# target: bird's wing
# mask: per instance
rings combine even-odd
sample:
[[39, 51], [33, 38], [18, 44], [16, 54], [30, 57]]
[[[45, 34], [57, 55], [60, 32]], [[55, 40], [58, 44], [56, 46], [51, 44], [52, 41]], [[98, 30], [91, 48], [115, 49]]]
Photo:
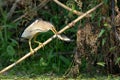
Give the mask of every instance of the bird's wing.
[[33, 29], [35, 30], [30, 30], [30, 33], [35, 33], [42, 32], [42, 30], [40, 29]]

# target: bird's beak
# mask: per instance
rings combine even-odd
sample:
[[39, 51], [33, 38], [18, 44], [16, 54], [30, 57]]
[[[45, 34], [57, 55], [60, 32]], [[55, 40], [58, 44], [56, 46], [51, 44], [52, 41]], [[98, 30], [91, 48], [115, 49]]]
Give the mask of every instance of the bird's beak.
[[58, 34], [58, 33], [54, 27], [52, 27], [52, 32], [53, 30], [54, 34]]
[[70, 42], [74, 40], [72, 40], [66, 36], [64, 35], [59, 35], [55, 28], [53, 26], [51, 30], [55, 33], [53, 34], [56, 34], [59, 39], [65, 41]]

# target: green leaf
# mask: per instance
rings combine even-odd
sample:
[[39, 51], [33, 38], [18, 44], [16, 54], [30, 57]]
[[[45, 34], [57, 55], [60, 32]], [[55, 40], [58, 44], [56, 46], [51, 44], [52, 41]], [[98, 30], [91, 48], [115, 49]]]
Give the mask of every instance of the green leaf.
[[116, 47], [117, 46], [114, 46], [110, 48], [110, 51], [114, 51]]
[[62, 56], [60, 56], [60, 58], [65, 64], [69, 65], [70, 61], [66, 58]]
[[103, 30], [102, 28], [101, 32], [100, 32], [98, 37], [101, 37], [105, 32], [104, 28]]
[[59, 71], [59, 67], [58, 69], [57, 64], [53, 63], [52, 66], [53, 70], [58, 71]]
[[103, 62], [98, 62], [97, 65], [99, 65], [103, 67], [105, 66], [105, 63]]
[[106, 5], [108, 2], [108, 0], [103, 0], [103, 1]]
[[9, 39], [12, 41], [11, 44], [13, 46], [19, 45], [18, 44], [18, 42], [14, 39]]
[[120, 57], [118, 58], [117, 59], [115, 63], [116, 64], [118, 64], [120, 61]]
[[7, 52], [9, 56], [13, 56], [15, 53], [15, 48], [14, 50], [13, 46], [9, 45], [8, 47], [7, 45]]
[[4, 25], [10, 29], [14, 29], [17, 28], [17, 25], [13, 23], [9, 23], [9, 24]]
[[17, 60], [15, 58], [11, 58], [10, 60], [11, 62], [15, 62]]
[[102, 45], [103, 47], [106, 42], [106, 38], [105, 38], [103, 39], [102, 40]]
[[47, 64], [44, 59], [45, 58], [41, 58], [40, 61], [40, 66], [44, 66], [43, 67], [47, 66]]
[[103, 25], [107, 27], [109, 25], [107, 23], [103, 23], [105, 24]]

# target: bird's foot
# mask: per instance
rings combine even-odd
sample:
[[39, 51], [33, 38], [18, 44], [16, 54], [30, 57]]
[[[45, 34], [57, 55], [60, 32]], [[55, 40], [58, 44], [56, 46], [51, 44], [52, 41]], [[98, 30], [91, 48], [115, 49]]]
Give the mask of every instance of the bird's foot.
[[44, 47], [44, 44], [43, 43], [39, 43], [39, 47], [40, 46]]
[[44, 46], [44, 44], [38, 41], [34, 41], [34, 42], [40, 44], [37, 46], [41, 46], [41, 44], [43, 48]]
[[32, 56], [35, 52], [31, 47], [30, 52]]
[[38, 44], [40, 44], [37, 46], [41, 46], [41, 44], [43, 48], [44, 47], [43, 43], [42, 43], [38, 41], [33, 41]]
[[44, 50], [44, 46], [46, 46], [42, 43], [39, 43], [39, 45], [37, 45], [43, 47], [43, 51]]

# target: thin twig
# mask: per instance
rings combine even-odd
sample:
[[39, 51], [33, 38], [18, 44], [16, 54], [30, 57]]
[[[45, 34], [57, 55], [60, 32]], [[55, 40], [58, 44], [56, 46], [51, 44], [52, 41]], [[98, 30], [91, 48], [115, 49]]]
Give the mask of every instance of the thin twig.
[[12, 7], [7, 15], [7, 19], [9, 20], [12, 16], [17, 6], [17, 3], [21, 1], [20, 0], [16, 0]]
[[46, 5], [50, 0], [43, 0], [38, 6], [39, 8], [37, 9], [40, 9]]
[[27, 11], [26, 13], [22, 15], [13, 21], [13, 23], [14, 23], [23, 18], [29, 13]]
[[[69, 11], [73, 12], [75, 14], [80, 16], [81, 15], [85, 13], [81, 12], [80, 12], [76, 10], [74, 10], [68, 7], [59, 1], [57, 0], [52, 0], [60, 6]], [[86, 17], [90, 17], [89, 13], [87, 16], [86, 14]]]
[[[104, 3], [102, 2], [96, 6], [85, 13], [74, 20], [62, 29], [58, 32], [60, 34], [64, 32], [66, 30], [72, 27], [73, 27], [73, 25], [83, 18], [87, 15], [94, 11]], [[0, 75], [1, 74], [15, 66], [17, 64], [24, 60], [30, 56], [31, 56], [32, 53], [30, 52], [24, 56], [17, 61], [5, 68], [0, 71]], [[43, 43], [44, 46], [51, 42], [51, 41], [58, 36], [54, 35], [52, 37], [47, 40]], [[35, 52], [39, 50], [39, 49], [43, 47], [42, 45], [39, 46], [34, 49]], [[33, 52], [33, 54], [34, 54], [34, 53]]]

